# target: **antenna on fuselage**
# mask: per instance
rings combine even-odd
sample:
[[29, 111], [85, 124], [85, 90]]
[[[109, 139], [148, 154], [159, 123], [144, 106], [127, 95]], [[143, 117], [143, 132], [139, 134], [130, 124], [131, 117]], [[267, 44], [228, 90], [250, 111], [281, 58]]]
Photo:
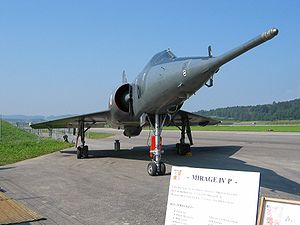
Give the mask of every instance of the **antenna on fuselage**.
[[208, 47], [208, 54], [209, 58], [212, 58], [212, 49], [210, 44]]
[[[212, 87], [213, 85], [213, 76], [209, 79], [209, 83], [205, 83], [206, 86], [208, 87]], [[212, 49], [210, 44], [208, 47], [208, 54], [209, 58], [210, 58], [214, 57], [212, 55]]]
[[122, 82], [123, 84], [128, 83], [127, 81], [127, 77], [124, 69], [123, 71], [122, 78]]

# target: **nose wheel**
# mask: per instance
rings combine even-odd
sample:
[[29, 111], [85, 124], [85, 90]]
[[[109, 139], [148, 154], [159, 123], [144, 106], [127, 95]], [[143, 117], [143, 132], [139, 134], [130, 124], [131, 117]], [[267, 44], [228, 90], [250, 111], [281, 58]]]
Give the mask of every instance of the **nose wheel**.
[[164, 175], [166, 171], [166, 167], [164, 163], [162, 162], [159, 163], [159, 167], [155, 162], [150, 162], [152, 163], [149, 163], [147, 167], [147, 171], [150, 176], [163, 175]]
[[147, 167], [147, 171], [150, 176], [155, 176], [157, 173], [157, 167], [155, 163], [154, 162], [150, 162], [152, 163], [149, 163]]

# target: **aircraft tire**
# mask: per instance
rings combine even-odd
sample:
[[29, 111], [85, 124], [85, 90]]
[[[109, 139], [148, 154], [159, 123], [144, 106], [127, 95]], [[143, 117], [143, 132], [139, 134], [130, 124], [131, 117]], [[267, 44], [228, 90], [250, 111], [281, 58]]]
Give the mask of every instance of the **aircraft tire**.
[[82, 155], [84, 158], [88, 158], [88, 146], [83, 146], [82, 151]]
[[160, 162], [160, 168], [159, 175], [165, 175], [166, 171], [166, 167], [164, 163], [162, 162]]
[[82, 149], [80, 145], [78, 148], [77, 146], [77, 159], [81, 159], [82, 157]]
[[157, 172], [157, 167], [155, 163], [154, 162], [150, 162], [152, 163], [149, 163], [147, 167], [147, 171], [150, 176], [155, 176]]

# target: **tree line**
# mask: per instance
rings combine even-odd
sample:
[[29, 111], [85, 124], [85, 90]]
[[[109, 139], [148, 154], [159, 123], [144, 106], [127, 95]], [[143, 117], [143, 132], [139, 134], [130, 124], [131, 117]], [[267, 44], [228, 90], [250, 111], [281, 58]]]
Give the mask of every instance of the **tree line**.
[[291, 101], [279, 102], [274, 102], [270, 104], [251, 106], [240, 106], [221, 108], [210, 110], [201, 110], [195, 113], [200, 115], [212, 117], [216, 117], [220, 119], [226, 119], [244, 121], [262, 121], [285, 120], [300, 120], [300, 99], [296, 99]]

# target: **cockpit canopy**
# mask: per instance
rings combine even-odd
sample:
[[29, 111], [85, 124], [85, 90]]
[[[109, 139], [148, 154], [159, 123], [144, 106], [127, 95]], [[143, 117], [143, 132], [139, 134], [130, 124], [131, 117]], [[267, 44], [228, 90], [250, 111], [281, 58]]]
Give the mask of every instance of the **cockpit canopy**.
[[160, 52], [153, 56], [147, 65], [148, 66], [153, 66], [169, 62], [170, 62], [177, 58], [176, 57], [171, 51], [171, 50], [167, 49], [169, 50], [165, 50], [161, 52]]

